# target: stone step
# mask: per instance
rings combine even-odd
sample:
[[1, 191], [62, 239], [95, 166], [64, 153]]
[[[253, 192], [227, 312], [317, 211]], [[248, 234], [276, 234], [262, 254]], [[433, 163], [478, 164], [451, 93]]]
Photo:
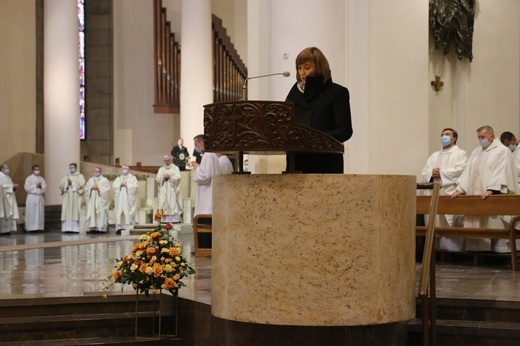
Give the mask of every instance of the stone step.
[[[480, 321], [444, 320], [441, 319], [436, 321], [436, 340], [438, 345], [454, 343], [458, 345], [487, 345], [516, 346], [520, 344], [520, 323]], [[409, 345], [421, 345], [422, 341], [422, 320], [418, 319], [414, 319], [408, 324]]]
[[[100, 340], [111, 339], [109, 344], [128, 344], [129, 337], [135, 341], [136, 296], [133, 294], [109, 296], [106, 300], [99, 296], [81, 297], [45, 298], [1, 300], [0, 305], [0, 338], [2, 344], [8, 343], [53, 341], [52, 345], [71, 344], [70, 340], [82, 340], [80, 344], [92, 344]], [[158, 334], [159, 308], [158, 300], [154, 302], [151, 294], [147, 299], [144, 294], [139, 296], [138, 333], [139, 337], [154, 334], [153, 327], [155, 323], [155, 334]], [[156, 295], [157, 299], [161, 298], [163, 313], [161, 320], [161, 332], [163, 336], [176, 333], [175, 298], [169, 294]]]
[[[436, 342], [440, 345], [454, 342], [458, 345], [489, 345], [493, 344], [508, 345], [520, 345], [520, 301], [497, 301], [493, 300], [436, 298]], [[422, 306], [421, 301], [417, 300], [416, 314], [417, 318], [408, 323], [408, 346], [422, 345]]]
[[127, 337], [105, 337], [83, 338], [61, 339], [40, 340], [12, 342], [2, 342], [1, 345], [14, 346], [30, 345], [41, 346], [82, 345], [102, 345], [125, 346], [130, 345], [134, 346], [149, 345], [186, 345], [186, 342], [181, 338], [163, 338], [159, 340], [151, 338], [136, 338], [132, 336]]

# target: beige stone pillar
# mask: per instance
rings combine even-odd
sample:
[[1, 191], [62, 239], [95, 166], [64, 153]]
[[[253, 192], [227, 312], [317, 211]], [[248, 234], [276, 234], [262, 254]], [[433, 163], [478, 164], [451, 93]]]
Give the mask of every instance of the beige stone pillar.
[[60, 180], [67, 173], [69, 163], [76, 162], [79, 166], [80, 154], [79, 123], [79, 108], [78, 97], [79, 93], [78, 30], [77, 7], [76, 1], [66, 0], [44, 0], [44, 99], [45, 155], [45, 178], [47, 182], [46, 205], [52, 205], [61, 204], [60, 192], [58, 188]]
[[180, 133], [184, 140], [186, 145], [193, 150], [193, 137], [203, 133], [203, 105], [213, 103], [213, 84], [211, 26], [211, 0], [183, 0], [181, 13], [182, 17], [181, 43], [182, 47], [181, 82], [180, 117]]

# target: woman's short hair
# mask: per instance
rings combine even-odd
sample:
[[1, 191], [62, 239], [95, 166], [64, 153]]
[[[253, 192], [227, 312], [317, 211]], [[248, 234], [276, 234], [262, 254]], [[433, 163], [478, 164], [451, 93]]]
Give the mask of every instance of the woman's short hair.
[[323, 82], [325, 83], [331, 76], [331, 72], [330, 67], [328, 61], [323, 53], [318, 48], [314, 47], [308, 47], [301, 51], [298, 55], [295, 62], [296, 64], [296, 72], [297, 81], [301, 83], [301, 79], [298, 72], [298, 66], [302, 65], [308, 61], [312, 61], [315, 65], [315, 70], [316, 74], [323, 76]]

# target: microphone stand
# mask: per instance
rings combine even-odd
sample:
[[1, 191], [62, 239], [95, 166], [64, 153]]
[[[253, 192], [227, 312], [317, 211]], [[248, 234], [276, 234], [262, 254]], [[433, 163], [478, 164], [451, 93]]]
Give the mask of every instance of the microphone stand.
[[247, 101], [247, 84], [248, 80], [253, 79], [259, 78], [272, 76], [279, 75], [284, 75], [282, 76], [287, 77], [291, 74], [287, 71], [285, 72], [276, 73], [264, 75], [252, 77], [249, 77], [244, 80], [242, 91], [242, 100]]

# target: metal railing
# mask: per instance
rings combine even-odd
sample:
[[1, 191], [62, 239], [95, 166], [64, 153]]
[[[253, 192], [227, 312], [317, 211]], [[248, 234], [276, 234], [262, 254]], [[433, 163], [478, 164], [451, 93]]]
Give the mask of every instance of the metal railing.
[[417, 189], [424, 190], [432, 190], [432, 194], [429, 211], [429, 217], [426, 234], [421, 271], [418, 293], [418, 297], [422, 300], [422, 323], [423, 345], [436, 345], [436, 304], [435, 300], [436, 296], [435, 267], [435, 248], [434, 244], [435, 238], [435, 223], [438, 205], [440, 189], [440, 182], [436, 180], [432, 183], [424, 184], [417, 184]]

